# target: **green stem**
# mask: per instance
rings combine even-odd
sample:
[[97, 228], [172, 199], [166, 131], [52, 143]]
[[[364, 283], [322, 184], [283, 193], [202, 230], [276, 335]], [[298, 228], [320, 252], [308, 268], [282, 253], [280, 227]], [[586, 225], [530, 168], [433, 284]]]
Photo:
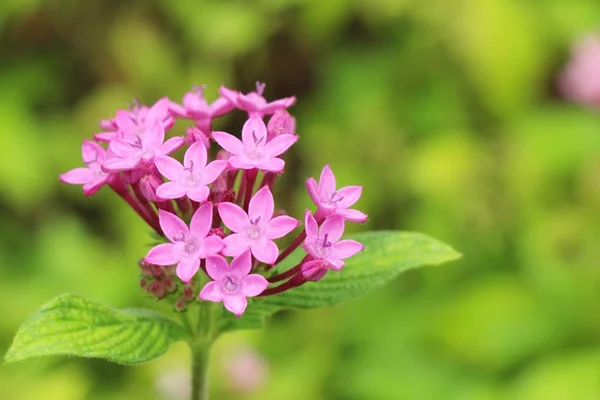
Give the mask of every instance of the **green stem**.
[[192, 347], [192, 393], [191, 400], [208, 400], [208, 366], [210, 347], [210, 343], [199, 345], [197, 344]]

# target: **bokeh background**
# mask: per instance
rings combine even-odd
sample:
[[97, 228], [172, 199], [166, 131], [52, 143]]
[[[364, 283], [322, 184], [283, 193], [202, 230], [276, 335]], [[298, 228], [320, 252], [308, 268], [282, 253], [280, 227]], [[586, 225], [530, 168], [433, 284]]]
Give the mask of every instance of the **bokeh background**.
[[[301, 139], [288, 155], [289, 170], [277, 188], [284, 208], [298, 216], [309, 203], [302, 183], [329, 162], [342, 184], [364, 184], [360, 208], [370, 214], [370, 222], [353, 230], [388, 229], [419, 230], [451, 244], [465, 255], [462, 260], [445, 266], [406, 273], [385, 288], [335, 308], [278, 314], [263, 331], [230, 333], [220, 339], [213, 354], [212, 390], [214, 399], [364, 400], [535, 400], [600, 400], [600, 118], [595, 109], [574, 104], [561, 97], [556, 83], [573, 43], [600, 26], [600, 3], [595, 0], [351, 0], [157, 1], [135, 0], [3, 0], [0, 7], [0, 349], [4, 354], [18, 325], [41, 304], [62, 292], [75, 292], [114, 306], [156, 306], [139, 287], [136, 260], [147, 251], [148, 228], [106, 188], [93, 198], [83, 198], [79, 188], [60, 184], [57, 175], [80, 164], [80, 141], [98, 131], [98, 122], [137, 98], [146, 104], [166, 95], [178, 101], [193, 85], [207, 84], [207, 97], [214, 100], [220, 83], [248, 92], [258, 79], [267, 82], [266, 97], [272, 99], [296, 94], [298, 102], [293, 108]], [[177, 344], [170, 353], [148, 364], [128, 368], [96, 360], [48, 358], [0, 368], [0, 398], [8, 400], [51, 399], [65, 400], [186, 399], [188, 350]], [[223, 119], [215, 127], [238, 133], [240, 120]]]

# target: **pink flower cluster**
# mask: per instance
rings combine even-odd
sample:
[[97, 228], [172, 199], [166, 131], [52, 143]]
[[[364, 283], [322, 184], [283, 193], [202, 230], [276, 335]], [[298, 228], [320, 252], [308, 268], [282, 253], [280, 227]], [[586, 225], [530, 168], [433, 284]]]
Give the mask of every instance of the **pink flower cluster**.
[[[272, 187], [286, 166], [282, 156], [298, 139], [295, 130], [295, 120], [286, 109], [295, 103], [294, 96], [269, 102], [263, 97], [264, 84], [257, 83], [256, 91], [245, 94], [221, 87], [220, 97], [211, 104], [204, 99], [203, 88], [196, 88], [185, 95], [181, 105], [164, 97], [150, 107], [137, 104], [129, 110], [119, 110], [114, 118], [100, 122], [103, 131], [94, 135], [95, 141], [84, 141], [82, 148], [83, 168], [76, 168], [61, 175], [62, 182], [83, 185], [83, 194], [91, 196], [106, 184], [133, 208], [165, 241], [149, 250], [142, 262], [144, 274], [143, 287], [160, 299], [172, 293], [184, 292], [175, 308], [181, 310], [196, 286], [200, 289], [198, 299], [223, 303], [226, 309], [239, 316], [246, 310], [248, 297], [273, 295], [324, 277], [329, 270], [340, 271], [344, 266], [344, 260], [362, 251], [363, 245], [353, 240], [341, 240], [346, 221], [362, 223], [368, 218], [364, 213], [350, 208], [361, 196], [362, 186], [337, 187], [335, 176], [329, 166], [323, 168], [319, 181], [311, 178], [306, 183], [309, 194], [317, 207], [316, 212], [305, 211], [303, 228], [283, 251], [275, 241], [293, 232], [301, 225], [300, 221], [275, 210]], [[248, 117], [241, 131], [241, 139], [229, 133], [212, 130], [213, 120], [235, 110], [245, 111]], [[306, 254], [298, 265], [279, 273], [275, 272], [277, 265], [301, 245]], [[166, 135], [175, 129], [176, 120], [187, 120], [193, 122], [184, 135]], [[175, 289], [163, 271], [174, 269], [180, 281]], [[181, 163], [172, 155], [186, 146]], [[209, 150], [214, 150], [215, 160], [209, 161]], [[270, 116], [267, 125], [263, 118]]]
[[562, 94], [567, 98], [575, 102], [594, 108], [600, 108], [600, 36], [596, 34], [590, 34], [575, 44], [572, 50], [571, 58], [564, 70], [559, 81], [559, 88]]

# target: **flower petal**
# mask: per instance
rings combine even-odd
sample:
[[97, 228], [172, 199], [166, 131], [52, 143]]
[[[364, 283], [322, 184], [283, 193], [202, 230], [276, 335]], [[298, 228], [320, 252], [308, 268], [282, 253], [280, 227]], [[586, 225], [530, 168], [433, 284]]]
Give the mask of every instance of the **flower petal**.
[[344, 262], [341, 260], [336, 258], [330, 257], [329, 257], [325, 259], [328, 265], [328, 268], [335, 271], [340, 271], [344, 266]]
[[76, 168], [60, 175], [60, 180], [65, 183], [72, 184], [84, 184], [92, 181], [94, 177], [94, 174], [92, 170], [88, 168]]
[[279, 250], [276, 244], [271, 240], [266, 240], [252, 243], [251, 247], [252, 255], [258, 260], [265, 263], [270, 265], [274, 264], [279, 254]]
[[242, 253], [251, 247], [251, 243], [245, 234], [234, 233], [229, 235], [223, 239], [223, 243], [225, 244], [225, 248], [220, 252], [226, 256], [231, 256], [235, 257]]
[[280, 109], [288, 108], [294, 104], [297, 99], [294, 96], [290, 97], [276, 100], [269, 103], [265, 106], [261, 108], [260, 112], [267, 114], [271, 114]]
[[265, 234], [268, 239], [277, 239], [282, 237], [286, 235], [295, 229], [299, 225], [299, 221], [294, 218], [288, 216], [283, 215], [274, 218], [269, 221]]
[[181, 148], [185, 143], [185, 138], [182, 136], [177, 136], [169, 139], [162, 144], [159, 149], [158, 154], [165, 155], [171, 154]]
[[328, 164], [323, 169], [320, 176], [319, 185], [320, 193], [323, 198], [330, 198], [336, 189], [336, 181], [335, 176]]
[[163, 243], [156, 246], [149, 250], [149, 251], [144, 259], [147, 263], [152, 264], [166, 266], [175, 264], [179, 262], [181, 258], [177, 251], [175, 247], [172, 243]]
[[212, 255], [216, 255], [224, 249], [225, 244], [222, 238], [216, 235], [210, 235], [203, 240], [202, 250], [200, 254], [199, 253], [200, 258], [205, 258]]
[[212, 225], [213, 213], [213, 208], [211, 202], [206, 202], [199, 207], [192, 217], [190, 224], [190, 232], [195, 235], [201, 238], [206, 237]]
[[310, 281], [318, 281], [323, 278], [326, 274], [328, 270], [321, 260], [315, 260], [304, 263], [302, 266], [302, 273], [303, 277]]
[[224, 300], [224, 295], [220, 288], [219, 282], [212, 281], [207, 283], [202, 289], [199, 295], [200, 299], [213, 302], [220, 302]]
[[340, 239], [343, 234], [345, 228], [344, 223], [344, 218], [338, 215], [334, 215], [326, 219], [321, 226], [320, 231], [320, 237], [323, 237], [324, 235], [328, 235], [328, 241], [332, 243], [336, 243]]
[[319, 232], [318, 231], [318, 225], [314, 217], [309, 210], [305, 210], [305, 229], [307, 237], [308, 238], [314, 238], [318, 237]]
[[258, 295], [264, 291], [268, 287], [269, 283], [262, 275], [256, 274], [252, 274], [245, 277], [242, 282], [242, 294], [247, 297], [253, 297]]
[[245, 170], [249, 169], [253, 169], [257, 168], [257, 163], [254, 161], [249, 159], [249, 158], [242, 154], [241, 156], [237, 156], [235, 155], [231, 156], [229, 160], [228, 161], [232, 168], [237, 169], [241, 169]]
[[261, 162], [256, 163], [256, 167], [261, 170], [275, 173], [279, 173], [283, 171], [285, 164], [284, 160], [277, 158], [269, 158], [259, 161]]
[[165, 199], [177, 199], [183, 197], [187, 192], [187, 188], [183, 187], [179, 182], [168, 182], [160, 185], [156, 190], [156, 194], [158, 198]]
[[184, 169], [183, 165], [173, 158], [159, 155], [154, 157], [154, 162], [156, 166], [160, 173], [170, 180], [178, 180], [180, 177]]
[[266, 144], [267, 136], [267, 129], [263, 119], [256, 115], [252, 115], [244, 124], [242, 130], [242, 141], [245, 147], [253, 147], [257, 145], [262, 147]]
[[206, 166], [207, 160], [207, 152], [206, 148], [202, 142], [196, 142], [191, 145], [185, 153], [184, 158], [184, 166], [189, 169], [193, 171], [197, 171], [202, 169]]
[[209, 190], [208, 186], [207, 186], [203, 184], [198, 184], [197, 186], [191, 187], [187, 189], [187, 194], [190, 199], [195, 201], [201, 203], [205, 202], [210, 194], [210, 190]]
[[217, 255], [213, 255], [206, 258], [206, 271], [210, 278], [216, 281], [220, 281], [229, 271], [229, 267], [227, 262], [225, 258], [221, 256]]
[[192, 278], [198, 270], [200, 266], [200, 259], [196, 257], [186, 257], [181, 259], [181, 260], [177, 266], [176, 271], [177, 276], [185, 283], [189, 283]]
[[353, 256], [358, 253], [364, 249], [364, 245], [359, 242], [352, 240], [341, 240], [333, 245], [334, 253], [337, 258], [341, 259], [345, 259]]
[[187, 234], [189, 230], [186, 224], [179, 218], [175, 215], [169, 212], [159, 209], [159, 220], [160, 226], [163, 231], [165, 235], [171, 242], [180, 241], [182, 240], [182, 235]]
[[361, 195], [362, 191], [362, 186], [347, 186], [342, 188], [337, 191], [338, 196], [342, 200], [338, 200], [338, 204], [344, 208], [348, 208], [354, 204], [358, 201]]
[[250, 250], [246, 250], [231, 261], [230, 271], [238, 277], [243, 278], [247, 276], [250, 272], [252, 268], [252, 262]]
[[309, 178], [306, 182], [306, 187], [309, 194], [309, 195], [315, 204], [315, 205], [319, 206], [322, 202], [319, 186], [314, 178]]
[[[160, 148], [163, 144], [165, 137], [165, 131], [163, 125], [159, 121], [155, 120], [153, 121], [147, 121], [150, 123], [141, 138], [142, 147], [145, 149], [156, 149]], [[169, 154], [165, 152], [162, 155]], [[175, 139], [172, 138], [168, 140]]]
[[228, 162], [224, 160], [215, 160], [207, 165], [204, 169], [202, 175], [202, 179], [204, 184], [209, 184], [214, 182], [226, 169], [228, 165]]
[[249, 223], [249, 219], [248, 216], [244, 210], [236, 204], [228, 202], [218, 203], [218, 211], [220, 216], [227, 228], [234, 232], [243, 232]]
[[242, 295], [229, 295], [224, 297], [223, 302], [225, 308], [234, 314], [239, 317], [243, 314], [246, 308], [248, 303], [246, 298]]
[[273, 215], [274, 209], [274, 201], [273, 196], [268, 186], [263, 186], [251, 199], [249, 203], [248, 212], [248, 216], [252, 221], [259, 217], [261, 223], [268, 223], [271, 219]]
[[106, 172], [113, 172], [128, 171], [137, 168], [137, 163], [134, 159], [130, 157], [125, 158], [111, 158], [107, 160], [102, 163], [102, 170]]
[[229, 112], [234, 108], [234, 104], [232, 104], [229, 100], [224, 97], [220, 97], [213, 102], [210, 106], [210, 112], [213, 118], [221, 116]]
[[228, 133], [219, 131], [213, 131], [212, 134], [213, 139], [222, 147], [229, 152], [234, 155], [238, 155], [243, 153], [243, 143], [239, 139], [232, 135]]
[[284, 134], [277, 136], [267, 143], [264, 152], [271, 157], [276, 157], [283, 153], [293, 145], [298, 139], [298, 135]]
[[337, 213], [342, 216], [348, 221], [358, 223], [362, 223], [366, 221], [367, 221], [368, 217], [367, 215], [360, 211], [353, 209], [345, 209], [343, 210], [337, 210]]
[[92, 141], [88, 140], [84, 140], [82, 146], [82, 160], [87, 164], [96, 161], [105, 157], [106, 155], [106, 151], [103, 147], [96, 143]]

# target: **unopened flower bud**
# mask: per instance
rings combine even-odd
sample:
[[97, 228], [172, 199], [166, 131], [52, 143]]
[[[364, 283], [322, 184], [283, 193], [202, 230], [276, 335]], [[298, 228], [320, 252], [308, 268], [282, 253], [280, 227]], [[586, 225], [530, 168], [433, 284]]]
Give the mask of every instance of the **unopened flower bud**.
[[284, 109], [281, 109], [276, 111], [271, 117], [267, 125], [267, 139], [268, 141], [279, 135], [286, 134], [295, 134], [296, 127], [295, 118]]
[[168, 265], [170, 266], [165, 266], [163, 269], [166, 276], [171, 276], [175, 275], [176, 271], [176, 265]]
[[105, 119], [100, 121], [100, 127], [105, 130], [108, 131], [113, 131], [117, 129], [117, 127], [116, 123], [114, 119]]
[[166, 294], [166, 290], [164, 285], [163, 282], [159, 281], [155, 281], [148, 285], [146, 289], [149, 294], [159, 299], [163, 298]]
[[164, 270], [162, 266], [156, 265], [150, 265], [149, 269], [151, 273], [151, 275], [157, 278], [161, 278], [164, 274]]
[[187, 286], [183, 291], [182, 301], [188, 302], [194, 299], [194, 290], [191, 286]]
[[153, 202], [158, 202], [164, 200], [157, 197], [156, 192], [157, 188], [163, 183], [162, 179], [158, 175], [151, 173], [153, 174], [147, 174], [141, 177], [139, 181], [139, 189], [142, 194], [148, 201]]
[[149, 264], [142, 259], [141, 258], [138, 262], [138, 265], [142, 271], [143, 274], [148, 276], [152, 275], [152, 271], [151, 264]]
[[122, 174], [124, 183], [129, 185], [133, 185], [138, 183], [142, 177], [146, 172], [144, 169], [139, 168], [132, 170], [128, 171], [124, 171]]
[[[201, 142], [207, 149], [210, 148], [210, 139], [208, 135], [200, 127], [196, 126], [191, 126], [193, 127], [188, 128], [186, 132], [186, 142], [191, 145], [196, 142]], [[209, 122], [210, 124], [210, 119]]]
[[223, 239], [227, 236], [224, 231], [222, 227], [219, 227], [215, 228], [211, 228], [208, 235], [215, 235]]
[[181, 312], [185, 310], [187, 306], [186, 302], [180, 299], [175, 302], [174, 307], [176, 311], [177, 312]]
[[177, 284], [173, 277], [167, 277], [163, 282], [165, 289], [168, 292], [166, 293], [171, 293], [175, 291], [177, 288]]
[[146, 288], [147, 284], [147, 280], [144, 278], [143, 277], [140, 281], [140, 285], [142, 288]]

